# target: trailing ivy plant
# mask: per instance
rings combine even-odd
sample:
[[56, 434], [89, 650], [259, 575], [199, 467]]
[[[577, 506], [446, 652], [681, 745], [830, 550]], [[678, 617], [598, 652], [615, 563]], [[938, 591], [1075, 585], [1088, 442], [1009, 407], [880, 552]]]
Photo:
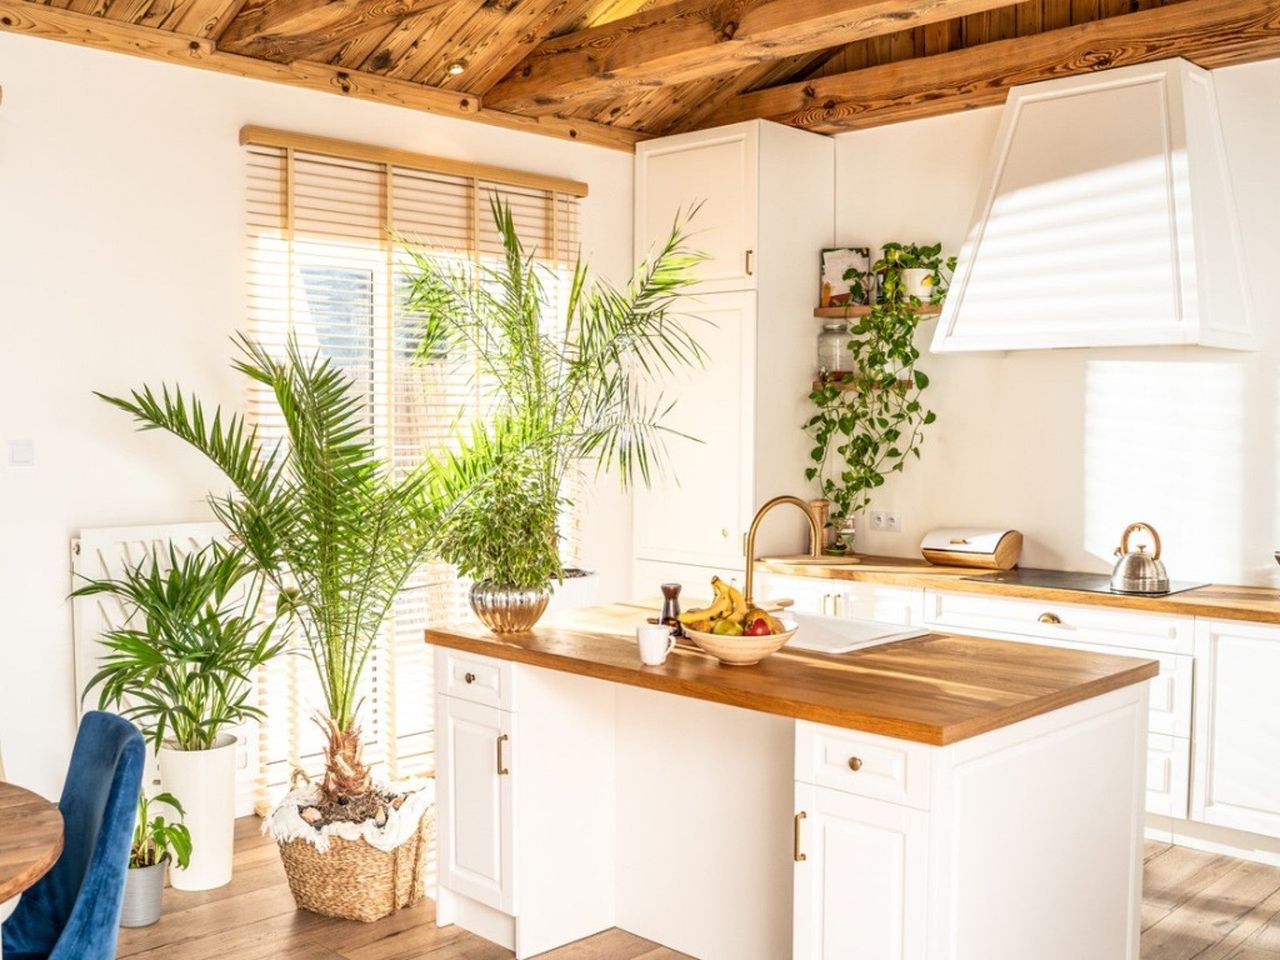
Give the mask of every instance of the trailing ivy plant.
[[828, 519], [832, 527], [840, 530], [848, 519], [868, 506], [873, 492], [892, 473], [903, 471], [909, 458], [920, 459], [925, 427], [936, 421], [936, 414], [922, 403], [922, 394], [930, 383], [927, 374], [916, 366], [920, 353], [913, 343], [926, 301], [906, 293], [901, 271], [921, 267], [934, 271], [930, 304], [941, 303], [956, 259], [941, 257], [941, 244], [927, 247], [888, 243], [872, 269], [878, 279], [878, 300], [867, 315], [849, 320], [851, 371], [840, 380], [821, 384], [809, 395], [817, 410], [804, 426], [814, 443], [805, 475], [833, 505]]

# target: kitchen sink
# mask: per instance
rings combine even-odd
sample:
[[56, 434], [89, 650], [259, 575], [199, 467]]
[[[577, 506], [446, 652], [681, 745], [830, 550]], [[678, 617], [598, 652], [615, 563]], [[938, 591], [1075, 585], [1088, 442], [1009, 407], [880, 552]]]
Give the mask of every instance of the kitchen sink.
[[873, 621], [788, 611], [789, 617], [797, 623], [797, 634], [786, 644], [785, 649], [804, 650], [834, 654], [846, 653], [882, 644], [926, 635], [929, 630]]

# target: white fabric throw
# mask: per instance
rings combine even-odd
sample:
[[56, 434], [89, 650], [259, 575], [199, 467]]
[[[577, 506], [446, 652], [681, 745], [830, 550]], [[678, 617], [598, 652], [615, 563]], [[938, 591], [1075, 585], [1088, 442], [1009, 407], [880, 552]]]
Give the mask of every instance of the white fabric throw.
[[338, 822], [326, 824], [318, 828], [306, 822], [300, 815], [301, 810], [318, 804], [321, 798], [319, 784], [305, 784], [289, 792], [264, 820], [262, 831], [280, 843], [300, 839], [308, 840], [322, 853], [327, 852], [332, 836], [353, 842], [362, 839], [378, 850], [390, 852], [413, 836], [422, 818], [433, 807], [435, 796], [434, 779], [419, 783], [393, 786], [377, 783], [374, 788], [388, 793], [404, 795], [404, 801], [397, 810], [388, 803], [386, 824], [380, 827], [371, 819], [360, 822]]

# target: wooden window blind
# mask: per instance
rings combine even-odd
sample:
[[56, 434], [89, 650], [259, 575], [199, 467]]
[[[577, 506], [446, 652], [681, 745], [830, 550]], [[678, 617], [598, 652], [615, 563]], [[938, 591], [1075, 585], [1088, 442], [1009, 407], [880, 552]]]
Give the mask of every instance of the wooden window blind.
[[[451, 444], [459, 427], [480, 412], [481, 399], [470, 357], [448, 356], [426, 364], [414, 362], [415, 322], [402, 310], [405, 274], [411, 262], [400, 241], [432, 256], [482, 261], [499, 257], [502, 244], [490, 217], [489, 199], [497, 194], [512, 206], [521, 240], [554, 272], [553, 294], [558, 300], [569, 279], [579, 243], [578, 201], [587, 188], [578, 182], [258, 128], [241, 132], [248, 168], [247, 211], [248, 331], [261, 342], [281, 352], [291, 332], [306, 349], [322, 352], [348, 373], [363, 397], [369, 430], [393, 471], [413, 468], [427, 451]], [[469, 617], [465, 588], [447, 567], [433, 565], [416, 573], [396, 606], [366, 670], [361, 717], [367, 757], [388, 780], [411, 777], [434, 768], [433, 666], [422, 633], [429, 623]], [[323, 704], [313, 665], [303, 656], [285, 656], [262, 669], [257, 693], [268, 718], [260, 725], [257, 805], [264, 810], [281, 795], [295, 766], [316, 773], [322, 762], [322, 736], [309, 717]], [[280, 442], [284, 424], [268, 391], [257, 386], [250, 397], [250, 415], [265, 443]], [[567, 550], [576, 557], [576, 518], [566, 521]]]

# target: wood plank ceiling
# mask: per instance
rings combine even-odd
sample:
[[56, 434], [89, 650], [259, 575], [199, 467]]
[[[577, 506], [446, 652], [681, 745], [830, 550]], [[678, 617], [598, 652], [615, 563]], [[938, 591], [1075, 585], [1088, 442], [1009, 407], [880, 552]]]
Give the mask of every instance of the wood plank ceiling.
[[497, 123], [625, 149], [639, 139], [760, 116], [828, 133], [999, 102], [1013, 83], [1178, 55], [1212, 66], [1280, 55], [1280, 0], [674, 0], [0, 0], [0, 28]]

